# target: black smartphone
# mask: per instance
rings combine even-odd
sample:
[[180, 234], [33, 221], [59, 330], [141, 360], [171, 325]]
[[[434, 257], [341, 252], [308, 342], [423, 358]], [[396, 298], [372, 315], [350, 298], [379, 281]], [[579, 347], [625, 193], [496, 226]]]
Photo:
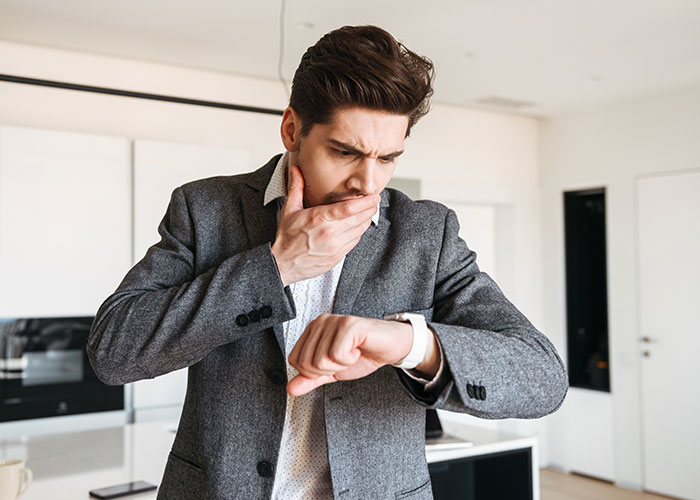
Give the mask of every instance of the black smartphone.
[[90, 497], [107, 500], [136, 494], [149, 491], [156, 490], [157, 486], [144, 481], [137, 481], [94, 490], [89, 492]]

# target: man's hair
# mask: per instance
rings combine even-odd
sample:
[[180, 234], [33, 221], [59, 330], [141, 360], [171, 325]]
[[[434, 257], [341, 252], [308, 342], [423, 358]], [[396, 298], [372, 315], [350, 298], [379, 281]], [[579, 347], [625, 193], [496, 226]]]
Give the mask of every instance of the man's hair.
[[303, 55], [293, 78], [290, 105], [301, 118], [301, 136], [307, 136], [314, 124], [326, 124], [331, 121], [335, 110], [352, 107], [360, 107], [409, 117], [406, 137], [410, 134], [411, 127], [430, 110], [429, 100], [433, 92], [432, 85], [434, 66], [430, 60], [411, 51], [386, 31], [375, 26], [345, 26], [326, 34]]

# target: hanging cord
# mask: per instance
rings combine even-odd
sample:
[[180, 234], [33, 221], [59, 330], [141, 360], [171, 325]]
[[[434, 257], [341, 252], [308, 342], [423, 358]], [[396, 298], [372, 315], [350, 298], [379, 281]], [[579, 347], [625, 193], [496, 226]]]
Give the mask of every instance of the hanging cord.
[[290, 97], [288, 85], [283, 75], [283, 66], [285, 42], [285, 28], [286, 6], [286, 0], [281, 0], [279, 26], [279, 50], [277, 71], [278, 77], [282, 83], [288, 101]]

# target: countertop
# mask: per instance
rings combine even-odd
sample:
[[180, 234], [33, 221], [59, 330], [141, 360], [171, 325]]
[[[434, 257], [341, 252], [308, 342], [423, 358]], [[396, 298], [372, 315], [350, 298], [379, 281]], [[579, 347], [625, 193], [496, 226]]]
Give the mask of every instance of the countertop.
[[[77, 500], [90, 499], [88, 491], [132, 481], [143, 480], [158, 485], [162, 477], [168, 454], [173, 442], [176, 422], [161, 421], [126, 425], [118, 427], [78, 432], [0, 440], [0, 459], [16, 458], [24, 460], [34, 474], [34, 481], [22, 500]], [[474, 443], [471, 447], [449, 450], [425, 450], [428, 462], [437, 462], [462, 457], [478, 455], [529, 447], [533, 447], [533, 475], [537, 469], [536, 437], [520, 437], [491, 430], [443, 421], [445, 431]], [[156, 498], [155, 491], [125, 498], [137, 500], [152, 500]]]

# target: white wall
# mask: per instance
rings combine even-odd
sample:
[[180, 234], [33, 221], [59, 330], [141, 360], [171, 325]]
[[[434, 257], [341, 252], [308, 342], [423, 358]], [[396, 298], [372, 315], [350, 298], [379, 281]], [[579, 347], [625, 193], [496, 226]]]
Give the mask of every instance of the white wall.
[[[700, 166], [700, 86], [579, 112], [547, 120], [543, 125], [541, 134], [542, 184], [543, 188], [544, 280], [545, 329], [561, 352], [565, 352], [565, 315], [562, 192], [566, 190], [606, 186], [610, 362], [611, 366], [611, 394], [591, 394], [592, 391], [572, 390], [559, 413], [552, 416], [549, 428], [551, 461], [568, 469], [581, 456], [587, 457], [581, 462], [596, 462], [602, 476], [609, 476], [620, 485], [639, 488], [642, 484], [642, 455], [639, 376], [640, 370], [635, 234], [635, 195], [636, 177], [643, 174], [696, 168]], [[591, 437], [584, 441], [575, 438], [582, 433]], [[589, 410], [583, 403], [592, 400]]]
[[[414, 127], [395, 175], [421, 180], [423, 197], [450, 203], [470, 204], [493, 207], [495, 215], [497, 279], [507, 296], [539, 327], [543, 327], [541, 269], [540, 190], [538, 184], [538, 122], [532, 118], [436, 105], [431, 113]], [[251, 152], [252, 162], [243, 170], [256, 168], [281, 149], [278, 130], [279, 117], [175, 104], [0, 82], [0, 123], [114, 135], [136, 139], [150, 139], [246, 150]], [[115, 88], [282, 109], [286, 104], [286, 95], [279, 82], [96, 55], [0, 41], [0, 73]], [[464, 419], [479, 425], [524, 433], [538, 434], [540, 438], [540, 463], [547, 464], [544, 425], [547, 418], [536, 421], [504, 421], [498, 423], [474, 419]]]

